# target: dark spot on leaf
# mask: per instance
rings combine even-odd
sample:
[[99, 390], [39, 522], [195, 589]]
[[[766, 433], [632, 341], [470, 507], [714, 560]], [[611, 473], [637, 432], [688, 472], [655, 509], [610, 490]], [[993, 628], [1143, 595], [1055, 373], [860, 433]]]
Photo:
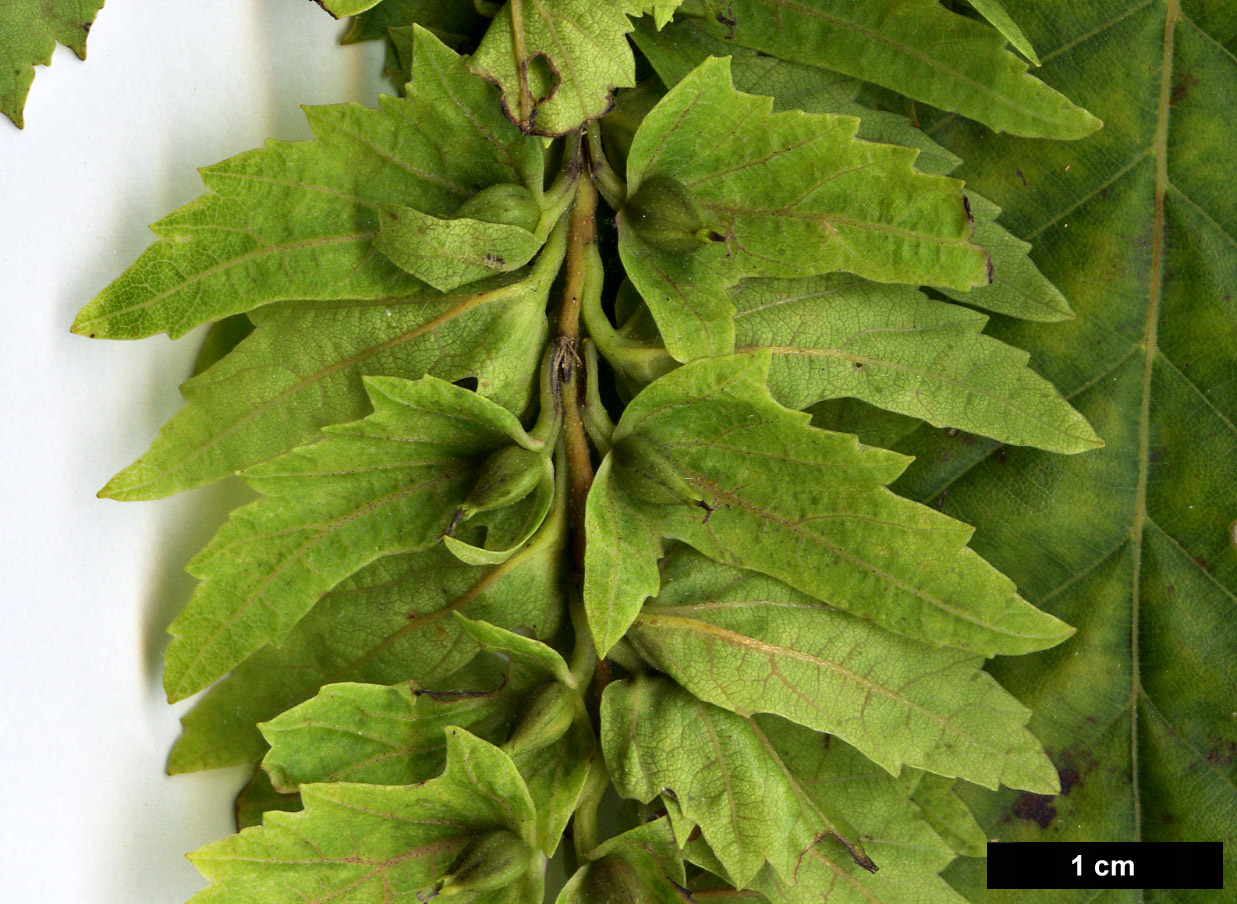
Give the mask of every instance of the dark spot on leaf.
[[1006, 451], [1003, 447], [999, 447], [993, 451], [992, 456], [997, 463], [1001, 465], [1005, 465], [1007, 460], [1007, 455]]
[[1161, 818], [1161, 822], [1165, 824], [1172, 824], [1175, 820], [1175, 816], [1171, 813], [1166, 811], [1162, 814]]
[[485, 264], [490, 267], [498, 269], [505, 267], [505, 261], [501, 256], [491, 253], [486, 253], [483, 258]]
[[1199, 84], [1199, 79], [1187, 71], [1179, 73], [1174, 73], [1174, 82], [1169, 101], [1170, 106], [1174, 106], [1179, 102], [1186, 99], [1193, 87]]
[[[719, 12], [714, 15], [717, 22], [728, 29], [727, 40], [733, 40], [735, 36], [735, 29], [738, 21], [732, 16]], [[728, 7], [728, 12], [732, 13], [733, 9]]]
[[1232, 764], [1237, 758], [1237, 741], [1213, 737], [1209, 739], [1210, 745], [1204, 757], [1211, 766], [1226, 766]]
[[1047, 829], [1057, 814], [1057, 810], [1052, 804], [1053, 796], [1035, 794], [1028, 792], [1023, 792], [1014, 803], [1010, 811], [1013, 816], [1022, 820], [1035, 822], [1042, 829]]
[[1079, 771], [1072, 766], [1066, 766], [1058, 770], [1061, 787], [1061, 795], [1068, 795], [1071, 789], [1079, 783], [1081, 778]]
[[968, 447], [972, 447], [976, 445], [977, 441], [976, 437], [968, 433], [963, 433], [962, 438], [963, 444]]
[[974, 221], [968, 196], [964, 195], [962, 197], [963, 205], [966, 213], [968, 224], [973, 225]]
[[934, 509], [941, 510], [948, 495], [948, 490], [943, 490], [934, 502]]
[[1016, 173], [1020, 179], [1024, 187], [1028, 187], [1029, 183], [1020, 168], [1016, 168]]

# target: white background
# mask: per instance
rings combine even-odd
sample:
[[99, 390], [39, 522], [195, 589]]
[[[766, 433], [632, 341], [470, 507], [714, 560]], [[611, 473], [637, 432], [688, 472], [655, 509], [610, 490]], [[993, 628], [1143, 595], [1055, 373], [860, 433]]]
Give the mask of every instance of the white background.
[[202, 333], [171, 343], [164, 336], [133, 343], [89, 341], [67, 332], [76, 311], [132, 261], [153, 238], [145, 226], [204, 191], [195, 170], [262, 143], [266, 137], [296, 139], [310, 136], [298, 106], [355, 100], [373, 105], [380, 89], [381, 47], [339, 48], [343, 27], [307, 0], [108, 0], [91, 33], [86, 64], [60, 47], [50, 69], [39, 67], [26, 110], [26, 131], [19, 132], [0, 116], [0, 510], [0, 902], [16, 904], [177, 904], [204, 884], [182, 854], [231, 832], [231, 801], [243, 778], [237, 770], [167, 778], [162, 769], [185, 706], [168, 707], [158, 687], [164, 630], [193, 587], [182, 565], [214, 530], [229, 502], [210, 488], [158, 503], [119, 503], [95, 498], [95, 491], [116, 471], [141, 454], [161, 423], [180, 405], [176, 385], [186, 377]]

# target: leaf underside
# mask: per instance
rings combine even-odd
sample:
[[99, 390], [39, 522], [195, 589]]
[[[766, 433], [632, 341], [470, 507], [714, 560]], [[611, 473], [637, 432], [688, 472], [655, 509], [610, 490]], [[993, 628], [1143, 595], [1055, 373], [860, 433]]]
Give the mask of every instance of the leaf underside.
[[[1030, 727], [1043, 740], [1063, 779], [1061, 796], [968, 794], [987, 834], [1005, 840], [1225, 840], [1225, 885], [1237, 883], [1237, 727], [1234, 680], [1237, 492], [1229, 465], [1237, 454], [1237, 402], [1230, 363], [1237, 358], [1237, 208], [1234, 204], [1231, 105], [1237, 84], [1234, 4], [1057, 2], [1020, 7], [1018, 19], [1043, 57], [1041, 77], [1105, 119], [1106, 129], [1078, 143], [1058, 146], [983, 133], [953, 118], [922, 115], [931, 134], [967, 161], [958, 173], [999, 204], [1013, 233], [1036, 244], [1035, 260], [1069, 297], [1078, 320], [1046, 331], [1003, 320], [991, 332], [1032, 352], [1044, 371], [1107, 440], [1106, 449], [1074, 460], [918, 429], [895, 446], [918, 457], [896, 488], [978, 526], [976, 548], [1017, 582], [1032, 602], [1079, 627], [1079, 636], [1061, 650], [993, 663], [991, 673], [1036, 712]], [[954, 876], [975, 901], [1024, 902], [1030, 893], [985, 890], [981, 868], [965, 861]], [[1217, 902], [1222, 892], [1181, 890], [1169, 892], [1108, 891], [1107, 901]], [[1035, 891], [1036, 902], [1082, 904], [1091, 891]]]
[[18, 128], [24, 128], [24, 105], [34, 77], [34, 65], [50, 65], [55, 45], [60, 44], [71, 49], [79, 59], [85, 59], [87, 37], [98, 11], [104, 6], [104, 0], [7, 0], [4, 10], [0, 10], [0, 112], [9, 117]]

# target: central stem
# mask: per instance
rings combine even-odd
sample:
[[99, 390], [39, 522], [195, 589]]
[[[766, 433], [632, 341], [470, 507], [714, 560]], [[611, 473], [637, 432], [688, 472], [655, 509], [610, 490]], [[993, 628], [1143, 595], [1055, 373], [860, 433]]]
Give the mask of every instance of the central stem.
[[574, 564], [577, 576], [582, 576], [584, 568], [585, 538], [584, 529], [585, 501], [594, 477], [581, 409], [584, 403], [583, 383], [585, 372], [579, 352], [581, 303], [586, 283], [588, 252], [596, 242], [596, 214], [597, 194], [590, 178], [579, 179], [569, 221], [566, 274], [555, 349], [555, 361], [569, 476]]

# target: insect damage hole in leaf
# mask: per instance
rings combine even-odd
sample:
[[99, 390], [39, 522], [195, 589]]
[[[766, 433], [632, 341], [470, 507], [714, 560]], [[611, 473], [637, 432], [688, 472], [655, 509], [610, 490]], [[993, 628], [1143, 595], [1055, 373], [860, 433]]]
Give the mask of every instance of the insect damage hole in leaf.
[[[201, 692], [168, 764], [176, 772], [243, 764], [258, 768], [237, 806], [245, 831], [193, 855], [211, 884], [195, 902], [446, 899], [497, 904], [540, 904], [556, 851], [569, 865], [558, 903], [673, 902], [731, 894], [775, 904], [963, 900], [941, 873], [977, 856], [1003, 800], [1073, 801], [1104, 784], [1060, 768], [1087, 745], [1034, 689], [1034, 669], [1112, 648], [1115, 574], [1133, 574], [1134, 593], [1228, 581], [1232, 511], [1182, 516], [1152, 479], [1156, 453], [1187, 431], [1172, 415], [1192, 404], [1228, 412], [1221, 366], [1192, 352], [1200, 330], [1228, 341], [1224, 317], [1204, 308], [1204, 327], [1162, 317], [1201, 297], [1159, 278], [1128, 324], [1088, 299], [1089, 278], [1129, 294], [1129, 268], [1098, 278], [1054, 225], [1065, 210], [1087, 252], [1108, 248], [1056, 163], [1070, 158], [1079, 177], [1122, 183], [1100, 166], [1129, 144], [1125, 171], [1152, 185], [1152, 272], [1227, 286], [1166, 237], [1183, 222], [1212, 224], [1215, 249], [1231, 234], [1231, 210], [1194, 190], [1214, 177], [1187, 135], [1209, 133], [1215, 88], [1158, 75], [1160, 112], [1131, 139], [1133, 115], [1062, 65], [1060, 12], [977, 2], [966, 16], [930, 0], [615, 0], [386, 0], [322, 5], [354, 18], [348, 40], [385, 39], [403, 92], [378, 104], [309, 109], [313, 141], [271, 144], [204, 170], [207, 194], [156, 224], [157, 242], [79, 314], [76, 331], [129, 339], [217, 322], [181, 410], [105, 491], [118, 499], [156, 498], [240, 472], [263, 497], [238, 511], [189, 566], [202, 584], [173, 626], [164, 682], [173, 700]], [[1134, 786], [1150, 801], [1192, 747], [1222, 797], [1228, 736], [1184, 703], [1167, 716], [1153, 701], [1174, 687], [1174, 665], [1144, 654], [1134, 631], [1130, 680], [1155, 772]], [[1188, 66], [1224, 66], [1172, 0], [1161, 12]], [[1095, 490], [1117, 455], [1135, 492], [1118, 530], [1113, 497]], [[1162, 638], [1206, 624], [1216, 639], [1232, 629], [1209, 609], [1176, 626], [1134, 607]], [[1085, 505], [1043, 495], [1061, 477], [1090, 488]], [[1094, 586], [1095, 612], [1056, 602]], [[1072, 505], [1067, 542], [1042, 533]], [[1228, 434], [1219, 426], [1206, 439], [1224, 460]], [[1111, 375], [1125, 395], [1097, 403]], [[927, 131], [896, 111], [911, 101]]]

